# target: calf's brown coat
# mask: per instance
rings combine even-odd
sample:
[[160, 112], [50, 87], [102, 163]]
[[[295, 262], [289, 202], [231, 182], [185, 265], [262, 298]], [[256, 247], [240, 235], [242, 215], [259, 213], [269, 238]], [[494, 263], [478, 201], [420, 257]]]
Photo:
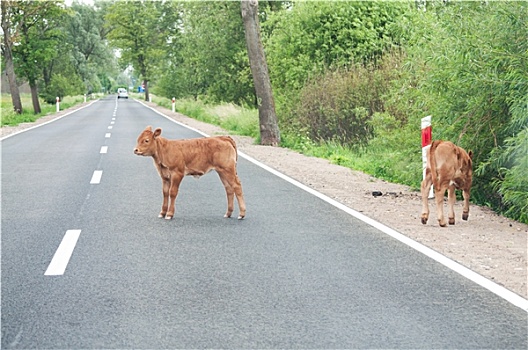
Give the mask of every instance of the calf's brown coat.
[[160, 218], [172, 219], [175, 211], [175, 202], [180, 184], [184, 176], [189, 175], [199, 177], [213, 170], [217, 172], [225, 188], [227, 197], [227, 210], [224, 217], [231, 217], [234, 207], [234, 198], [236, 194], [239, 207], [239, 219], [245, 218], [246, 208], [241, 183], [238, 177], [236, 168], [237, 158], [237, 151], [236, 144], [230, 136], [222, 136], [180, 140], [169, 140], [160, 136], [162, 130], [158, 128], [152, 132], [152, 127], [148, 126], [139, 136], [134, 151], [136, 155], [152, 157], [156, 168], [162, 180], [163, 200], [161, 211], [159, 215]]
[[422, 223], [426, 225], [429, 215], [428, 196], [430, 188], [433, 184], [439, 225], [445, 228], [446, 224], [443, 211], [443, 202], [445, 191], [448, 190], [448, 217], [450, 226], [455, 224], [454, 204], [456, 199], [455, 194], [455, 189], [462, 190], [464, 200], [462, 220], [467, 220], [469, 215], [469, 203], [470, 191], [472, 183], [472, 152], [467, 153], [465, 150], [448, 141], [441, 141], [437, 140], [432, 143], [430, 148], [427, 152], [427, 161], [426, 174], [421, 186], [422, 203], [423, 205], [421, 219]]

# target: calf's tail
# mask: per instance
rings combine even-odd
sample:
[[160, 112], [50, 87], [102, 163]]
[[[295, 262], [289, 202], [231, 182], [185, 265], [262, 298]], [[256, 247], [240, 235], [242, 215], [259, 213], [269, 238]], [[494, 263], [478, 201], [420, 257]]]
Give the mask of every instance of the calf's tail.
[[229, 136], [227, 137], [229, 142], [230, 142], [233, 147], [235, 151], [235, 158], [236, 156], [235, 160], [238, 161], [238, 154], [236, 142]]
[[436, 140], [432, 142], [429, 152], [430, 152], [430, 154], [429, 159], [430, 163], [429, 165], [431, 170], [431, 174], [433, 186], [438, 189], [438, 181], [436, 165], [436, 161], [435, 157], [436, 149], [441, 142], [442, 141]]

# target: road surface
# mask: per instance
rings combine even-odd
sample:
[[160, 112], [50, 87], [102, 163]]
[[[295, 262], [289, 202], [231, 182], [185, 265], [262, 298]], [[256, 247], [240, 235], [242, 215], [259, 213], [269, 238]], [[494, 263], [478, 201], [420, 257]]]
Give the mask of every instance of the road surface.
[[161, 183], [150, 158], [133, 155], [136, 138], [147, 125], [164, 129], [162, 135], [169, 138], [193, 138], [201, 135], [174, 123], [133, 100], [119, 100], [109, 96], [57, 121], [2, 140], [1, 265], [1, 344], [3, 349], [96, 349], [227, 348], [527, 348], [528, 313], [438, 263], [241, 157], [238, 166], [248, 210], [246, 220], [224, 219], [226, 203], [224, 188], [214, 172], [197, 180], [189, 176], [182, 182], [173, 220], [157, 219], [162, 200]]

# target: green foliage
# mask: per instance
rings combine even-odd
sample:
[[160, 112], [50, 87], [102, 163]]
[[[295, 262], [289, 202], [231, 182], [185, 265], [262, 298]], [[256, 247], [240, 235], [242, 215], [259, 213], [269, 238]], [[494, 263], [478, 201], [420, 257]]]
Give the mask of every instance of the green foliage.
[[308, 81], [300, 91], [300, 98], [294, 113], [290, 120], [297, 127], [307, 131], [307, 135], [314, 140], [334, 141], [350, 145], [351, 148], [365, 146], [372, 135], [372, 128], [369, 121], [374, 113], [384, 111], [384, 103], [383, 98], [390, 88], [390, 83], [398, 74], [397, 68], [402, 59], [400, 55], [387, 53], [383, 58], [379, 59], [377, 64], [357, 64], [347, 69], [329, 70], [323, 75]]
[[177, 4], [171, 1], [166, 2], [146, 1], [117, 1], [107, 9], [105, 19], [107, 28], [109, 31], [107, 36], [112, 46], [120, 49], [121, 54], [120, 61], [124, 69], [131, 64], [143, 80], [150, 81], [154, 76], [162, 59], [166, 56], [165, 45], [173, 40], [177, 32], [178, 18]]
[[359, 103], [355, 97], [361, 98], [364, 94], [363, 88], [369, 88], [363, 83], [368, 81], [364, 79], [358, 84], [354, 84], [354, 75], [347, 72], [330, 72], [324, 76], [306, 84], [301, 93], [300, 102], [297, 108], [297, 124], [306, 129], [310, 138], [316, 140], [334, 141], [359, 145], [365, 145], [371, 133], [366, 123], [368, 119], [368, 110]]
[[349, 66], [355, 62], [364, 63], [381, 56], [385, 49], [393, 45], [389, 26], [407, 7], [406, 3], [375, 1], [352, 1], [334, 2], [322, 1], [320, 2], [294, 2], [291, 10], [273, 13], [267, 23], [263, 24], [267, 39], [265, 45], [271, 77], [275, 90], [281, 93], [291, 90], [296, 91], [302, 88], [304, 84], [311, 76], [320, 74], [328, 67], [339, 68]]
[[[528, 175], [528, 135], [528, 126], [525, 125], [518, 134], [506, 139], [504, 145], [493, 150], [488, 158], [489, 160], [480, 164], [477, 170], [477, 174], [481, 176], [490, 173], [497, 174], [491, 184], [492, 189], [501, 196], [502, 204], [506, 214], [523, 222], [528, 222]], [[528, 124], [528, 116], [525, 120], [525, 124]]]
[[13, 55], [16, 71], [18, 76], [27, 79], [32, 86], [36, 86], [37, 81], [42, 75], [42, 71], [50, 61], [56, 57], [57, 53], [56, 49], [63, 38], [63, 33], [60, 29], [60, 25], [64, 18], [65, 12], [56, 1], [40, 2], [32, 1], [30, 2], [17, 2], [15, 6], [11, 6], [10, 10], [13, 14], [13, 26], [19, 38], [18, 44], [13, 46]]
[[467, 149], [473, 149], [475, 176], [472, 192], [473, 200], [519, 219], [518, 212], [526, 206], [527, 191], [515, 186], [522, 184], [519, 168], [522, 157], [514, 157], [516, 150], [524, 144], [523, 135], [528, 122], [526, 108], [528, 92], [528, 42], [525, 37], [528, 30], [528, 2], [451, 2], [431, 7], [425, 12], [415, 11], [402, 18], [400, 31], [407, 37], [406, 48], [408, 55], [405, 76], [410, 85], [401, 83], [405, 88], [391, 93], [392, 108], [401, 109], [408, 100], [410, 122], [417, 123], [420, 116], [433, 115], [433, 135], [435, 139], [448, 139]]
[[[24, 112], [20, 114], [13, 113], [13, 106], [11, 101], [11, 97], [7, 94], [2, 94], [1, 103], [1, 113], [0, 126], [15, 126], [21, 123], [26, 123], [33, 122], [42, 117], [56, 112], [55, 99], [52, 105], [43, 103], [41, 113], [35, 114], [32, 106], [31, 97], [29, 94], [22, 94], [21, 97]], [[61, 100], [60, 105], [61, 111], [81, 103], [84, 101], [84, 96], [68, 96]]]
[[[201, 121], [211, 124], [217, 125], [238, 135], [250, 136], [256, 139], [259, 137], [259, 128], [258, 111], [255, 109], [251, 109], [240, 107], [230, 103], [212, 104], [199, 100], [195, 100], [191, 98], [175, 100], [175, 110], [180, 113], [195, 119]], [[169, 108], [173, 107], [170, 99], [162, 97], [154, 97], [153, 102], [164, 107]]]
[[90, 93], [95, 92], [99, 92], [104, 87], [106, 91], [110, 91], [112, 84], [109, 77], [117, 75], [117, 59], [107, 42], [106, 38], [107, 32], [105, 28], [104, 17], [105, 12], [110, 3], [104, 2], [96, 2], [96, 7], [78, 2], [73, 2], [71, 7], [70, 14], [65, 22], [64, 26], [66, 35], [66, 43], [62, 46], [67, 46], [62, 55], [67, 60], [71, 63], [73, 70], [72, 74], [78, 75], [84, 83], [84, 92]]
[[255, 101], [253, 84], [246, 51], [244, 29], [240, 12], [240, 2], [227, 2], [205, 1], [203, 2], [186, 2], [179, 8], [182, 19], [182, 31], [176, 40], [170, 44], [171, 53], [164, 68], [165, 73], [159, 82], [157, 92], [169, 98], [175, 98], [207, 96], [213, 102], [229, 101], [242, 105], [253, 105]]
[[58, 97], [62, 100], [66, 96], [72, 96], [81, 95], [85, 92], [83, 83], [79, 76], [75, 75], [68, 77], [66, 77], [60, 74], [55, 74], [52, 78], [50, 84], [46, 88], [40, 95], [47, 103], [52, 104], [56, 103], [56, 97]]

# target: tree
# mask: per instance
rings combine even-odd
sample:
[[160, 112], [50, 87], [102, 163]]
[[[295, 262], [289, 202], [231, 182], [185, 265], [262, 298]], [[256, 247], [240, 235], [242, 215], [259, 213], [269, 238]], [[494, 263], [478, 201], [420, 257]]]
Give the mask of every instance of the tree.
[[1, 26], [4, 34], [3, 39], [2, 52], [4, 56], [6, 69], [6, 76], [7, 74], [11, 94], [12, 104], [16, 113], [21, 114], [23, 110], [18, 86], [16, 80], [16, 76], [14, 67], [12, 50], [13, 44], [13, 39], [11, 35], [15, 28], [12, 27], [13, 22], [11, 13], [12, 1], [1, 1], [1, 17], [2, 15]]
[[260, 36], [260, 27], [258, 17], [258, 0], [241, 0], [241, 7], [242, 17], [244, 24], [246, 41], [249, 60], [258, 103], [261, 144], [276, 146], [280, 144], [280, 135], [271, 85], [269, 75], [266, 59]]
[[125, 67], [131, 65], [138, 73], [143, 81], [145, 89], [145, 100], [149, 100], [149, 82], [153, 77], [159, 63], [164, 56], [167, 44], [171, 40], [170, 36], [174, 34], [174, 29], [177, 23], [173, 18], [178, 15], [174, 10], [175, 4], [171, 1], [164, 2], [146, 1], [121, 1], [111, 5], [105, 18], [110, 29], [107, 37], [112, 45], [121, 50], [121, 62]]
[[273, 12], [268, 21], [263, 24], [266, 35], [264, 40], [268, 55], [271, 77], [277, 95], [299, 91], [307, 80], [323, 73], [329, 68], [346, 68], [358, 63], [367, 64], [380, 58], [387, 49], [395, 45], [390, 27], [409, 6], [406, 2], [390, 1], [299, 1], [294, 3], [290, 10]]
[[75, 74], [80, 76], [85, 86], [85, 91], [90, 92], [99, 91], [103, 85], [100, 77], [105, 77], [108, 72], [117, 73], [113, 71], [117, 68], [116, 64], [117, 60], [110, 47], [107, 45], [106, 38], [108, 28], [104, 24], [104, 15], [106, 8], [110, 4], [98, 2], [93, 6], [88, 5], [76, 2], [71, 5], [72, 13], [65, 24], [65, 28], [67, 33], [66, 40], [69, 46], [68, 60], [72, 63]]
[[255, 94], [247, 54], [244, 29], [240, 12], [240, 3], [231, 1], [195, 1], [181, 3], [177, 10], [180, 14], [178, 36], [167, 47], [167, 54], [164, 60], [164, 68], [158, 86], [161, 93], [168, 97], [197, 97], [206, 95], [209, 101], [216, 102], [233, 102], [240, 105], [256, 105]]
[[11, 3], [12, 25], [17, 27], [18, 38], [17, 45], [13, 47], [13, 56], [15, 64], [15, 68], [20, 76], [24, 77], [28, 82], [30, 86], [34, 111], [35, 115], [41, 113], [38, 90], [38, 82], [42, 75], [43, 68], [57, 55], [56, 47], [58, 46], [63, 34], [60, 29], [60, 25], [64, 20], [65, 11], [61, 6], [60, 2], [54, 1], [38, 2], [40, 1], [18, 1]]

